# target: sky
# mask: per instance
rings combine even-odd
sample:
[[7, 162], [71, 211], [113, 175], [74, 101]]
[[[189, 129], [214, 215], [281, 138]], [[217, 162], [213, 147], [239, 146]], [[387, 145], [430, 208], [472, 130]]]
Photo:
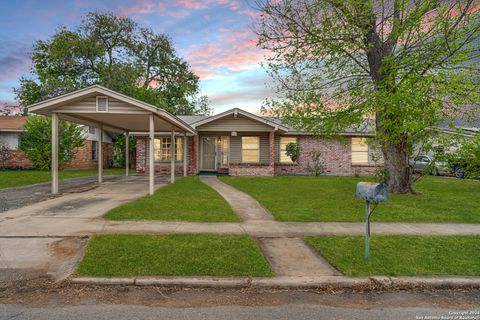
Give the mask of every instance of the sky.
[[215, 114], [237, 106], [248, 111], [258, 113], [265, 98], [273, 96], [273, 90], [264, 84], [269, 83], [269, 78], [260, 64], [266, 53], [256, 47], [256, 36], [252, 30], [252, 24], [257, 13], [252, 7], [252, 1], [244, 0], [24, 0], [18, 1], [0, 0], [0, 103], [5, 104], [15, 103], [12, 88], [18, 86], [18, 80], [23, 75], [28, 75], [31, 64], [31, 52], [33, 43], [37, 40], [46, 40], [53, 35], [59, 26], [65, 26], [73, 29], [79, 24], [83, 15], [90, 11], [109, 11], [119, 15], [129, 16], [137, 22], [151, 28], [157, 32], [169, 34], [179, 55], [189, 62], [193, 71], [200, 77], [200, 86], [202, 93], [208, 96]]

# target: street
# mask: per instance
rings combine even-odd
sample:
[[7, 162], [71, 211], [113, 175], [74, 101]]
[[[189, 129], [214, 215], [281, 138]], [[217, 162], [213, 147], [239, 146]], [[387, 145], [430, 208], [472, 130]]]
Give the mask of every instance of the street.
[[[455, 310], [432, 308], [385, 308], [365, 310], [333, 307], [321, 305], [293, 304], [286, 305], [253, 307], [247, 306], [223, 306], [200, 308], [173, 308], [121, 305], [89, 305], [42, 307], [38, 308], [15, 305], [0, 305], [1, 319], [34, 319], [41, 320], [108, 319], [127, 320], [138, 319], [208, 319], [212, 320], [219, 319], [263, 319], [267, 320], [292, 319], [316, 320], [323, 319], [351, 319], [380, 320], [389, 319], [393, 320], [420, 319], [433, 319], [443, 316], [444, 318], [458, 314]], [[477, 312], [476, 317], [470, 319], [480, 319]], [[474, 316], [476, 311], [471, 311]]]

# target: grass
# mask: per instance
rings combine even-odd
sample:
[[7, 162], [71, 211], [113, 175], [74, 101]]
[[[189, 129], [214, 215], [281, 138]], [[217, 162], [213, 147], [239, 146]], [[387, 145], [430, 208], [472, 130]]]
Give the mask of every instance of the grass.
[[[0, 170], [0, 189], [15, 187], [39, 183], [51, 181], [51, 171], [29, 170]], [[77, 170], [65, 170], [59, 172], [59, 179], [64, 179], [96, 175], [98, 174], [96, 169], [91, 170], [79, 169]], [[125, 174], [125, 169], [113, 168], [115, 169], [104, 169], [104, 174], [108, 175]]]
[[[367, 178], [343, 177], [298, 177], [220, 177], [221, 180], [253, 196], [274, 215], [277, 220], [284, 221], [344, 221], [359, 222], [365, 219], [364, 202], [355, 198], [355, 187], [358, 182]], [[419, 195], [389, 195], [388, 202], [380, 204], [372, 215], [372, 221], [397, 222], [443, 222], [480, 223], [480, 202], [478, 198], [480, 194], [480, 181], [427, 176], [414, 186]]]
[[113, 209], [106, 214], [105, 218], [112, 220], [175, 220], [199, 222], [236, 222], [240, 220], [225, 200], [215, 191], [200, 181], [198, 177], [185, 177], [177, 180], [175, 184], [168, 185], [157, 190], [153, 196], [146, 196], [137, 200]]
[[180, 234], [176, 235], [104, 235], [94, 236], [89, 242], [85, 255], [78, 268], [77, 273], [82, 275], [114, 277], [149, 276], [272, 276], [271, 269], [254, 240], [246, 235], [239, 236], [225, 235], [199, 234], [193, 235]]
[[480, 275], [480, 260], [478, 256], [480, 249], [480, 236], [395, 236], [373, 236], [370, 242], [370, 257], [368, 261], [364, 260], [364, 237], [311, 237], [306, 240], [338, 270], [348, 276], [369, 276], [376, 275], [399, 276], [455, 275], [476, 276]]

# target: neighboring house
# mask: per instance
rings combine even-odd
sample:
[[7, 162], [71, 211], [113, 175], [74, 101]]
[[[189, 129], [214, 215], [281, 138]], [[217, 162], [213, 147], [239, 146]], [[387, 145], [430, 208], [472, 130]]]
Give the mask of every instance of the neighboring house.
[[[258, 116], [240, 109], [236, 108], [213, 116], [179, 116], [179, 118], [195, 130], [196, 134], [187, 137], [187, 166], [189, 174], [196, 174], [200, 172], [221, 172], [236, 176], [248, 175], [253, 176], [265, 176], [299, 174], [310, 174], [308, 167], [313, 160], [313, 152], [320, 153], [320, 159], [325, 167], [325, 174], [336, 175], [368, 175], [373, 173], [377, 167], [375, 161], [375, 152], [366, 142], [368, 138], [374, 136], [374, 130], [371, 126], [360, 130], [345, 130], [338, 139], [315, 136], [307, 132], [297, 131], [286, 125], [276, 118]], [[170, 172], [171, 137], [169, 132], [155, 134], [155, 172]], [[142, 133], [132, 133], [137, 135], [136, 166], [138, 172], [146, 172], [148, 165], [148, 138], [146, 132]], [[180, 174], [183, 170], [184, 140], [182, 136], [175, 136], [175, 171]], [[294, 164], [286, 154], [286, 145], [293, 142], [299, 144], [300, 150], [298, 162]]]
[[[23, 152], [19, 150], [21, 135], [24, 130], [23, 127], [29, 116], [0, 116], [0, 146], [8, 147], [10, 155], [5, 163], [0, 165], [6, 168], [32, 168], [32, 162]], [[82, 126], [84, 131], [84, 136], [86, 140], [83, 146], [76, 150], [74, 157], [71, 161], [64, 163], [64, 168], [95, 168], [97, 165], [99, 131], [96, 127]], [[112, 136], [105, 131], [103, 139], [104, 165], [109, 165], [112, 161]]]

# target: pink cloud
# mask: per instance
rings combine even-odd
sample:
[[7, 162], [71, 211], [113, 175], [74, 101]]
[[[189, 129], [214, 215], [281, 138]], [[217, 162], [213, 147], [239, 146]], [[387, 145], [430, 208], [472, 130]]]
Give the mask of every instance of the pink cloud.
[[224, 28], [220, 30], [221, 36], [214, 42], [208, 43], [198, 46], [191, 46], [187, 53], [186, 57], [195, 72], [199, 75], [201, 79], [208, 79], [213, 77], [217, 77], [225, 70], [234, 72], [249, 69], [257, 66], [264, 58], [266, 53], [256, 47], [256, 38], [252, 31], [248, 30], [236, 30]]

